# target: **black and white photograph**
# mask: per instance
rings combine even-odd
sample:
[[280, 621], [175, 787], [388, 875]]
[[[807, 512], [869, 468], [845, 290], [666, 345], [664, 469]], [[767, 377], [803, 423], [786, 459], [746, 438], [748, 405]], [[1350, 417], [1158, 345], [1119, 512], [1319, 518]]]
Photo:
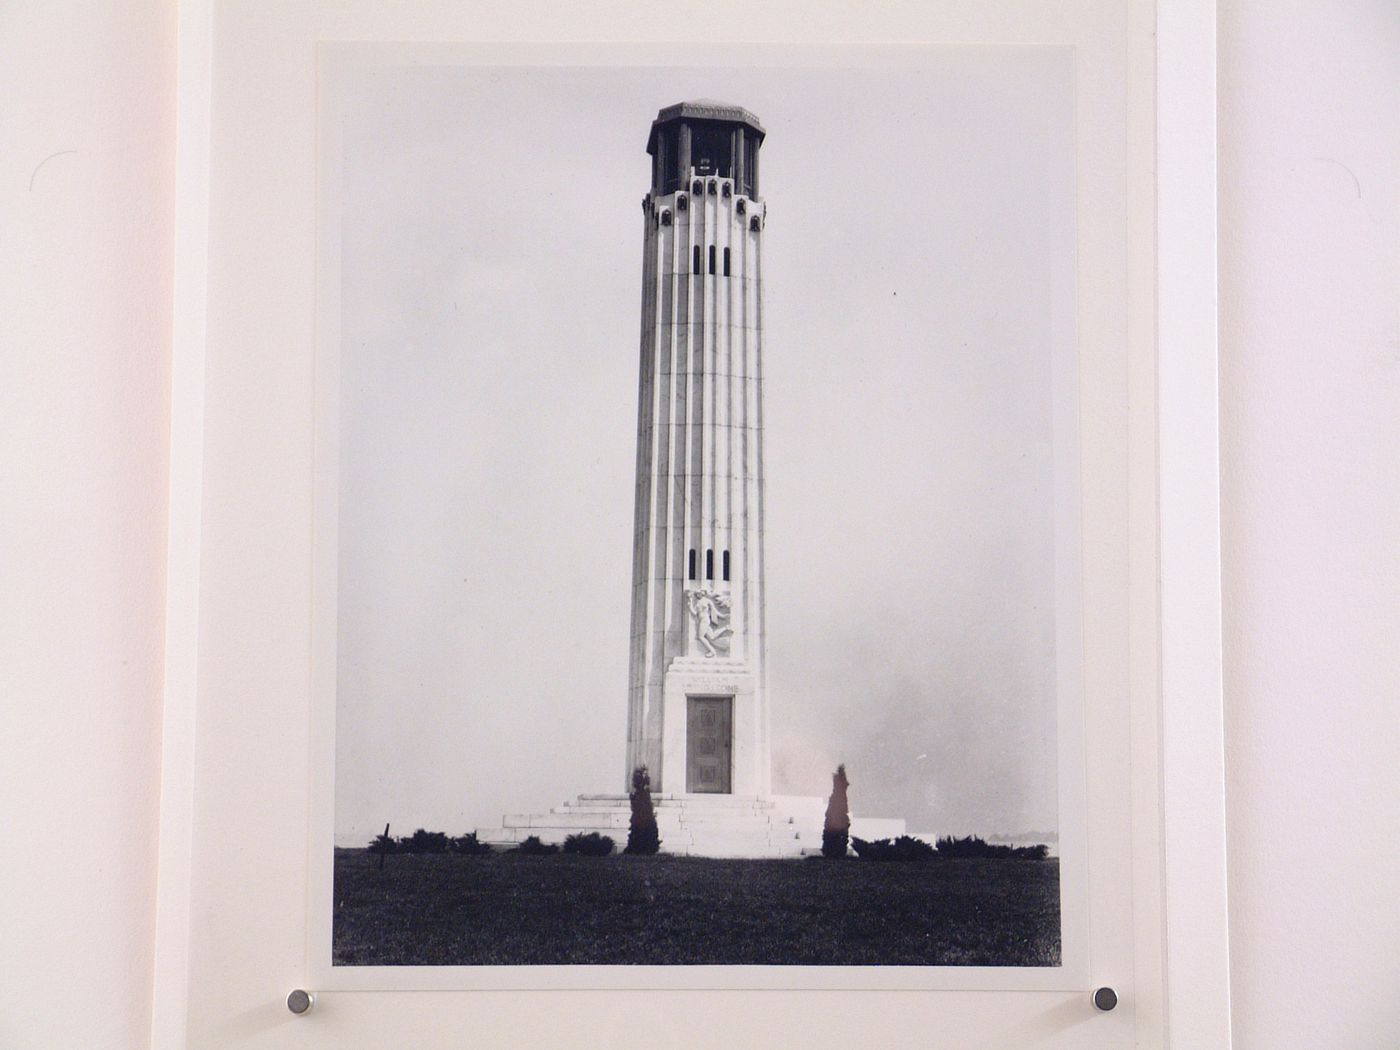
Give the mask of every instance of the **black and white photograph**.
[[1061, 967], [1068, 883], [1060, 870], [1082, 814], [1064, 805], [1082, 684], [1075, 321], [1075, 88], [1067, 47], [868, 49], [842, 62], [791, 52], [664, 64], [348, 63], [323, 74], [323, 240], [334, 322], [317, 375], [332, 382], [319, 462], [333, 479], [334, 843], [332, 936], [334, 966], [738, 966]]

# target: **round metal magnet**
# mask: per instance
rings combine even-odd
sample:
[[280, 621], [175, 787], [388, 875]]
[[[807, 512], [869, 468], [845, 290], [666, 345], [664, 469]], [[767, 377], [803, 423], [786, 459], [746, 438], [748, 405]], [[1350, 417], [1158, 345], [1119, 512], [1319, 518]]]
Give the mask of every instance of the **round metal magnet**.
[[1118, 1003], [1118, 996], [1113, 988], [1104, 986], [1095, 990], [1092, 995], [1093, 1006], [1100, 1011], [1105, 1012], [1113, 1010]]

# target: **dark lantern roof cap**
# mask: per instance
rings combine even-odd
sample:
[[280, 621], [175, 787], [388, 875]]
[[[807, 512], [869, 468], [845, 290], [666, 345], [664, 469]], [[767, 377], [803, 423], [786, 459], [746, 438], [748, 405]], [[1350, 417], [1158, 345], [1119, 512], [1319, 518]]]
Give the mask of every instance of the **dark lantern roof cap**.
[[745, 108], [718, 100], [704, 98], [679, 102], [661, 109], [651, 125], [646, 152], [654, 154], [657, 132], [660, 127], [677, 120], [688, 119], [722, 121], [742, 124], [757, 132], [760, 143], [766, 133], [756, 116]]

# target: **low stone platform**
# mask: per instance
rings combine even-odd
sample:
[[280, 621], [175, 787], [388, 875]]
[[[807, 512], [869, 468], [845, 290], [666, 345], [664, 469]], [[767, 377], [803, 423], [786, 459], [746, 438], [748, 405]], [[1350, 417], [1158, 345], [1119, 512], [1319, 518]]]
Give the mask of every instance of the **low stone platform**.
[[[656, 793], [652, 796], [663, 853], [712, 857], [746, 858], [791, 857], [820, 853], [826, 798], [791, 796], [754, 797], [729, 795]], [[479, 840], [506, 849], [533, 835], [547, 843], [562, 843], [569, 834], [596, 832], [613, 837], [620, 851], [625, 845], [630, 821], [630, 801], [625, 794], [583, 794], [545, 813], [507, 815], [499, 828], [476, 829]], [[852, 834], [864, 838], [892, 837], [905, 833], [905, 821], [898, 819], [852, 817]]]

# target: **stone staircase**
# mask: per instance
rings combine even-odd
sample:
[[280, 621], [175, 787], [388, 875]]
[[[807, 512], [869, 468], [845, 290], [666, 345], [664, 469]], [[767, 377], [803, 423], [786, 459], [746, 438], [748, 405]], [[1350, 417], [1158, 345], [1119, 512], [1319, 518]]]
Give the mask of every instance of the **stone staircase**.
[[[652, 797], [663, 853], [712, 857], [757, 858], [795, 857], [820, 853], [826, 799], [794, 796], [749, 797], [729, 795], [655, 793]], [[619, 851], [625, 846], [630, 819], [629, 797], [621, 794], [583, 794], [543, 814], [505, 815], [501, 827], [477, 829], [479, 840], [506, 849], [533, 835], [547, 843], [561, 843], [570, 834], [596, 832], [613, 837]], [[864, 837], [886, 837], [904, 833], [903, 820], [853, 819], [852, 834]]]

